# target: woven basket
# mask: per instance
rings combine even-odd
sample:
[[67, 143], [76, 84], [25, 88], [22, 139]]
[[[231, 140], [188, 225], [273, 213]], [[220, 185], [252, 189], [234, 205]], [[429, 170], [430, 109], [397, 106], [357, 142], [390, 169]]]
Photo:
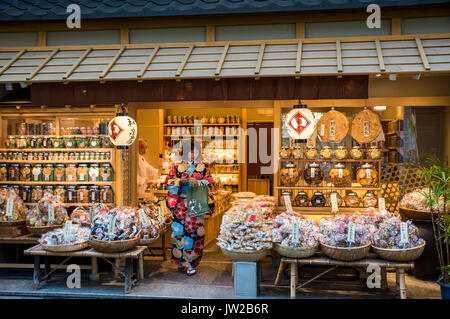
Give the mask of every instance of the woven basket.
[[333, 259], [344, 261], [353, 261], [361, 259], [367, 256], [370, 250], [370, 244], [364, 245], [366, 246], [346, 248], [336, 247], [331, 246], [321, 243], [321, 251], [327, 256]]
[[46, 233], [47, 232], [52, 230], [58, 228], [62, 227], [62, 225], [54, 225], [50, 226], [41, 226], [37, 227], [27, 226], [27, 229], [32, 233], [33, 237], [39, 237]]
[[14, 221], [0, 221], [0, 227], [3, 226], [21, 226], [26, 224], [26, 221], [24, 220], [18, 220]]
[[[400, 207], [401, 206], [398, 207], [400, 216], [405, 220], [430, 220], [432, 219], [431, 212], [429, 211], [417, 210], [406, 208]], [[437, 213], [434, 213], [434, 216], [437, 217]]]
[[376, 247], [372, 245], [373, 250], [380, 258], [391, 261], [404, 262], [409, 262], [414, 260], [420, 257], [424, 250], [426, 243], [416, 247], [405, 249], [391, 249]]
[[159, 236], [155, 237], [157, 238], [146, 239], [142, 239], [141, 237], [140, 242], [139, 244], [142, 245], [147, 245], [151, 244], [155, 242], [159, 239]]
[[130, 250], [134, 248], [138, 245], [140, 241], [139, 237], [136, 238], [127, 240], [121, 240], [113, 241], [109, 242], [104, 240], [99, 240], [92, 238], [89, 241], [89, 245], [95, 250], [99, 252], [112, 253], [121, 252]]
[[225, 256], [226, 257], [234, 261], [251, 262], [256, 262], [266, 257], [270, 249], [252, 250], [247, 250], [243, 249], [237, 250], [229, 250], [222, 248], [221, 247], [222, 252]]
[[54, 252], [68, 252], [82, 250], [88, 247], [89, 247], [89, 243], [90, 242], [86, 241], [81, 243], [68, 245], [41, 245], [44, 250]]
[[279, 253], [280, 255], [284, 257], [297, 258], [307, 258], [313, 256], [317, 251], [319, 247], [319, 244], [313, 247], [297, 248], [293, 248], [276, 243], [275, 242], [274, 247], [275, 251]]

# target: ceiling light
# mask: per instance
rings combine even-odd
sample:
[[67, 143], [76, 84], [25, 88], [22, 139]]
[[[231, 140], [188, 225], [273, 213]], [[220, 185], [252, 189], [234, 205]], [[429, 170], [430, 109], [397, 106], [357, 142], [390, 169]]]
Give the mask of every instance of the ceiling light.
[[382, 75], [383, 74], [380, 73], [376, 74], [376, 77], [381, 77]]
[[395, 74], [389, 74], [389, 80], [394, 81], [397, 79], [397, 75]]
[[372, 108], [376, 111], [385, 111], [387, 107], [385, 106], [375, 106]]
[[412, 77], [413, 79], [418, 80], [420, 79], [421, 73], [416, 73], [418, 74], [413, 74]]

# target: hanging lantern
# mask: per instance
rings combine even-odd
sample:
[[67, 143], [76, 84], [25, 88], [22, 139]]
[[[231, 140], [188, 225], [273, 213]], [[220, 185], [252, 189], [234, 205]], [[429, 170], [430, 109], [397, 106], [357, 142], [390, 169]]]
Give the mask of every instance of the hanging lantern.
[[121, 112], [116, 113], [116, 117], [111, 120], [108, 125], [108, 134], [111, 141], [118, 149], [127, 149], [135, 140], [137, 136], [137, 124], [132, 118], [127, 115], [124, 104], [121, 104]]
[[302, 104], [299, 99], [299, 104], [294, 106], [294, 108], [287, 114], [286, 119], [286, 125], [288, 132], [289, 136], [297, 142], [306, 143], [306, 141], [313, 133], [315, 129], [316, 125], [316, 121], [313, 114], [310, 109], [308, 109], [306, 105]]

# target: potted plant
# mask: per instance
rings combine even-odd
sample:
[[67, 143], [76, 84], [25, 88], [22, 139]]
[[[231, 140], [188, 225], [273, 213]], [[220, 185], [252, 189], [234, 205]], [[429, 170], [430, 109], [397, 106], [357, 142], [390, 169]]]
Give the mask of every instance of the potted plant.
[[441, 278], [437, 281], [441, 288], [442, 299], [450, 299], [450, 252], [449, 248], [450, 242], [450, 215], [447, 208], [450, 203], [450, 168], [445, 165], [439, 160], [433, 160], [429, 168], [422, 168], [423, 177], [428, 187], [428, 191], [424, 191], [423, 194], [426, 198], [426, 206], [430, 209], [435, 240], [441, 273]]

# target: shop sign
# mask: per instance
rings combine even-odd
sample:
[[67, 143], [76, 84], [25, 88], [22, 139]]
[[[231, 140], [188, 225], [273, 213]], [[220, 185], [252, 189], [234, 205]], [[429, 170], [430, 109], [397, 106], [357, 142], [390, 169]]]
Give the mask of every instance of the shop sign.
[[289, 112], [286, 118], [286, 125], [288, 132], [289, 136], [294, 139], [308, 139], [313, 133], [316, 125], [316, 121], [313, 114], [310, 109], [306, 108], [295, 108]]

